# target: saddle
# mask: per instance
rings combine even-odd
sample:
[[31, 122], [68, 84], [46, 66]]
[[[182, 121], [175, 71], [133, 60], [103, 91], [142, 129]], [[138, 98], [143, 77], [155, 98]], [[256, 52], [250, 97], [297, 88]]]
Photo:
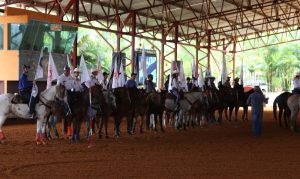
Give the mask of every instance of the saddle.
[[[11, 101], [13, 104], [27, 104], [26, 101], [25, 99], [24, 101], [24, 99], [20, 94], [16, 93], [15, 92], [14, 96]], [[39, 101], [39, 95], [38, 94], [35, 100], [37, 104]]]
[[20, 94], [15, 93], [14, 96], [11, 101], [13, 104], [26, 104], [24, 99], [23, 98]]

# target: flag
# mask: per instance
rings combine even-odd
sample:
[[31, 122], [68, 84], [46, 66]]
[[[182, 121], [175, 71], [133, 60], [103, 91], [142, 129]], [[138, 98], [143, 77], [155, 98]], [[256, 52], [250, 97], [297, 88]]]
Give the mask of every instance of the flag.
[[143, 75], [143, 80], [144, 82], [147, 78], [146, 63], [146, 53], [144, 47], [142, 50], [141, 63], [141, 67]]
[[206, 72], [206, 77], [211, 77], [211, 72], [209, 67], [207, 67]]
[[183, 65], [183, 63], [184, 62], [180, 61], [180, 69], [179, 73], [180, 71], [178, 79], [180, 81], [180, 85], [182, 89], [185, 89], [185, 91], [188, 91], [187, 83], [184, 72]]
[[243, 67], [244, 69], [243, 64], [243, 58], [241, 61], [241, 65], [240, 78], [241, 85], [243, 85], [244, 80], [243, 79]]
[[172, 89], [172, 79], [173, 71], [176, 71], [174, 70], [178, 71], [178, 69], [176, 61], [173, 61], [171, 64], [170, 72], [170, 76], [169, 81], [168, 90], [171, 91]]
[[98, 73], [97, 78], [99, 83], [101, 83], [104, 79], [101, 66], [101, 60], [100, 55], [98, 56], [97, 67]]
[[57, 69], [54, 62], [51, 52], [50, 51], [49, 56], [48, 69], [47, 84], [47, 88], [51, 87], [51, 84], [53, 80], [57, 79], [58, 75]]
[[224, 85], [227, 80], [227, 69], [226, 65], [225, 54], [223, 53], [222, 67], [222, 71], [221, 78], [222, 85]]
[[198, 84], [199, 88], [202, 88], [203, 90], [204, 85], [204, 81], [202, 67], [201, 65], [200, 70], [200, 71], [198, 79]]
[[80, 65], [81, 79], [81, 84], [82, 82], [83, 84], [84, 82], [89, 89], [90, 85], [86, 83], [85, 82], [91, 81], [90, 80], [90, 76], [86, 65], [85, 60], [82, 54], [80, 61]]
[[115, 58], [115, 61], [113, 75], [112, 88], [115, 89], [113, 88], [118, 88], [119, 86], [118, 87], [118, 82], [119, 74], [117, 66], [117, 61]]
[[192, 77], [196, 77], [196, 69], [195, 60], [192, 60]]
[[67, 53], [67, 65], [70, 69], [70, 73], [72, 77], [74, 73], [73, 74], [74, 70], [73, 66], [69, 58], [69, 56]]
[[39, 60], [37, 66], [37, 68], [34, 80], [41, 78], [43, 78], [43, 68], [42, 64], [43, 56], [43, 48], [42, 48], [40, 53]]
[[123, 87], [125, 84], [125, 79], [124, 68], [121, 60], [120, 70], [119, 71], [120, 73], [118, 77], [118, 87]]

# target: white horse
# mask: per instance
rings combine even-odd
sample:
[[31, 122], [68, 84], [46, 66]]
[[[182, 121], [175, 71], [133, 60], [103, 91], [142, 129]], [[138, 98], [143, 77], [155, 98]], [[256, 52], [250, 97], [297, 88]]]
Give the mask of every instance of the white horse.
[[[35, 108], [36, 112], [37, 122], [36, 140], [37, 144], [42, 144], [40, 143], [46, 144], [45, 129], [46, 121], [48, 116], [50, 112], [50, 108], [49, 103], [54, 100], [56, 93], [56, 86], [53, 86], [49, 88], [40, 93], [39, 98], [39, 102], [37, 103]], [[0, 143], [4, 143], [6, 138], [2, 130], [2, 127], [8, 117], [10, 118], [14, 118], [16, 117], [26, 119], [30, 119], [30, 116], [28, 112], [28, 105], [26, 104], [14, 104], [13, 105], [12, 100], [14, 96], [13, 94], [4, 94], [0, 95]]]
[[[187, 92], [186, 94], [185, 92], [182, 99], [180, 99], [180, 107], [178, 115], [176, 118], [176, 122], [175, 124], [178, 129], [181, 124], [185, 128], [186, 123], [188, 119], [187, 118], [188, 114], [192, 108], [194, 104], [198, 101], [203, 101], [203, 97], [202, 92]], [[165, 101], [165, 108], [169, 110], [170, 111], [175, 112], [177, 105], [174, 99], [168, 99], [168, 97]]]

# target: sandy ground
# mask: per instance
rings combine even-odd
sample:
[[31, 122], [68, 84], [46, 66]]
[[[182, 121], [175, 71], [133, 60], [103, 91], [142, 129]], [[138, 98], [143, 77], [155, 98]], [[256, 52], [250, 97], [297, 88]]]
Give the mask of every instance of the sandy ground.
[[[300, 178], [300, 135], [291, 133], [287, 128], [279, 128], [270, 111], [265, 111], [263, 137], [256, 139], [252, 137], [251, 128], [251, 122], [239, 122], [236, 129], [233, 123], [224, 122], [222, 126], [210, 125], [205, 128], [196, 128], [185, 131], [178, 131], [169, 127], [165, 133], [147, 131], [143, 134], [138, 133], [133, 136], [129, 136], [124, 133], [118, 140], [113, 137], [112, 125], [110, 129], [110, 139], [97, 140], [95, 135], [94, 147], [88, 149], [88, 143], [84, 138], [80, 143], [71, 144], [66, 140], [52, 140], [46, 145], [38, 146], [34, 143], [35, 125], [31, 124], [15, 125], [5, 125], [4, 129], [8, 139], [8, 143], [0, 146], [0, 178], [124, 178], [220, 178]], [[123, 131], [125, 131], [125, 122], [123, 122]]]

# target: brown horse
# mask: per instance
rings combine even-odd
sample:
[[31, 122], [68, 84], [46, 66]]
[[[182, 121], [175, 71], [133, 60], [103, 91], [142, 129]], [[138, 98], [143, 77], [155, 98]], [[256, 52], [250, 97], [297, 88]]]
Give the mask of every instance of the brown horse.
[[288, 98], [293, 94], [289, 92], [284, 92], [280, 94], [280, 95], [276, 97], [273, 103], [273, 112], [275, 120], [277, 120], [277, 106], [278, 104], [279, 112], [279, 126], [281, 127], [282, 125], [281, 120], [283, 114], [283, 116], [285, 127], [289, 126], [288, 125], [287, 121], [289, 117], [291, 112], [290, 111], [289, 106], [288, 108], [287, 102]]
[[166, 97], [167, 91], [164, 90], [159, 93], [157, 92], [153, 92], [148, 94], [146, 100], [148, 107], [147, 115], [146, 120], [146, 125], [149, 130], [150, 122], [150, 115], [153, 114], [154, 114], [154, 119], [155, 125], [154, 130], [157, 131], [157, 117], [159, 117], [160, 127], [162, 132], [164, 132], [163, 121], [163, 115], [165, 107], [165, 104], [164, 104]]
[[115, 122], [114, 121], [115, 128], [114, 126], [115, 135], [116, 137], [120, 137], [120, 126], [122, 118], [126, 117], [127, 121], [127, 132], [130, 134], [132, 134], [132, 118], [134, 110], [133, 107], [133, 102], [131, 98], [130, 97], [128, 89], [125, 87], [118, 87], [120, 88], [115, 88], [113, 91], [113, 93], [116, 98], [116, 104], [117, 108], [115, 112], [113, 113]]
[[288, 98], [287, 103], [287, 104], [291, 112], [290, 125], [290, 127], [293, 132], [297, 132], [297, 128], [296, 121], [298, 117], [300, 106], [300, 94], [293, 94]]

